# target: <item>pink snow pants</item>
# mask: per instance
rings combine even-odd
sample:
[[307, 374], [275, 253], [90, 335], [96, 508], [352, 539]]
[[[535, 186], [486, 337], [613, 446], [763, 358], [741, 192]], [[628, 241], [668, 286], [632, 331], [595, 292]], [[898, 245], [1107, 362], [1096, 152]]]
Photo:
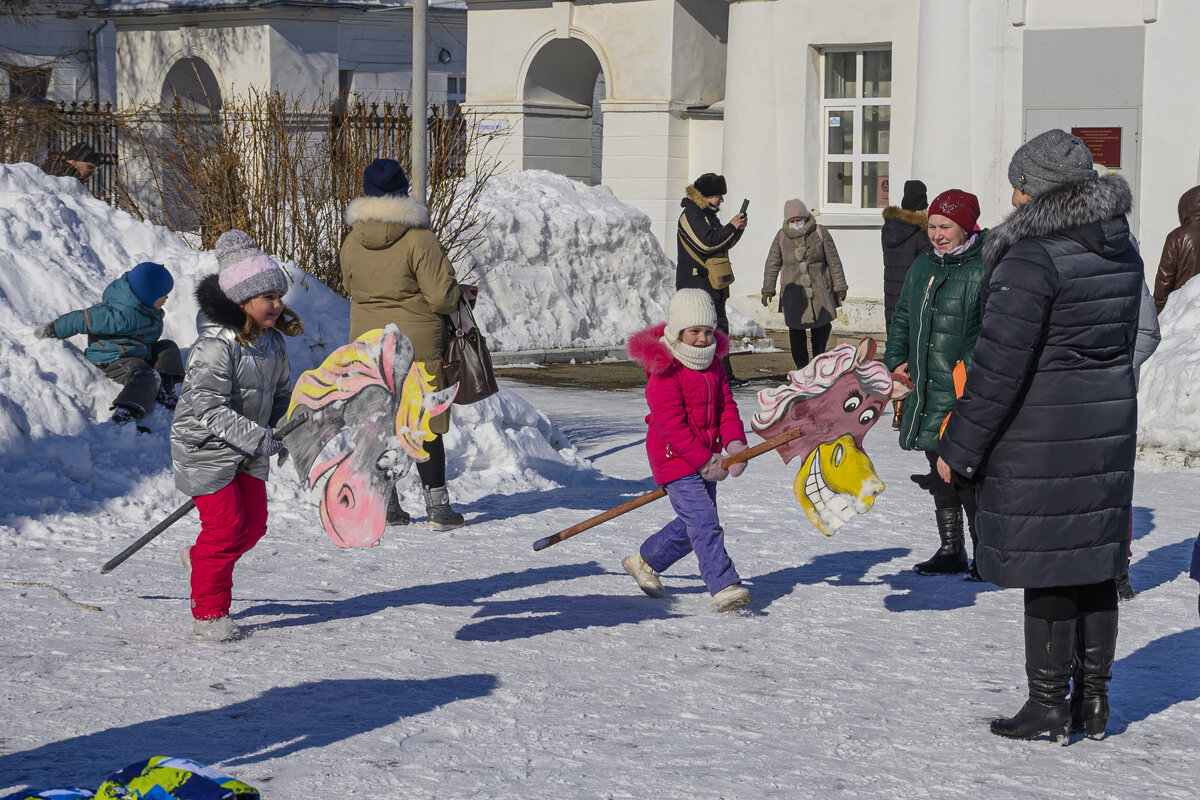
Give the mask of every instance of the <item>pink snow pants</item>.
[[231, 605], [233, 572], [237, 560], [254, 546], [265, 533], [267, 518], [267, 499], [265, 482], [240, 471], [231, 483], [215, 493], [194, 498], [201, 520], [201, 532], [190, 553], [191, 565], [191, 603], [193, 617], [198, 620], [214, 619], [228, 614]]

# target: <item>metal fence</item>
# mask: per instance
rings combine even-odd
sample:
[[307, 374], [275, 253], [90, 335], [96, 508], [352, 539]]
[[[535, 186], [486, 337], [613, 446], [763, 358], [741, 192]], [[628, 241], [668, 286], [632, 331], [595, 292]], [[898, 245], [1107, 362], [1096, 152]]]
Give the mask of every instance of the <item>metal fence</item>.
[[97, 197], [114, 204], [117, 198], [117, 169], [120, 145], [120, 123], [110, 104], [38, 102], [18, 99], [0, 103], [0, 161], [9, 162], [27, 161], [41, 165], [49, 171], [55, 171], [62, 162], [62, 154], [75, 143], [89, 144], [99, 157], [97, 168], [86, 182], [89, 190]]

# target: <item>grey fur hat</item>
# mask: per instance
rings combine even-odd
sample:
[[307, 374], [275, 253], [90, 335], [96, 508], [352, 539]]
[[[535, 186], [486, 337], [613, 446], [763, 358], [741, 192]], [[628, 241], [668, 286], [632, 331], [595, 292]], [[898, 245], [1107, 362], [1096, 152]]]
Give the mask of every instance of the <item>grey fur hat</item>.
[[218, 262], [219, 269], [223, 270], [235, 263], [262, 254], [251, 237], [245, 231], [234, 229], [222, 233], [218, 238], [214, 247]]
[[1096, 177], [1091, 154], [1082, 140], [1060, 129], [1051, 129], [1031, 139], [1015, 152], [1008, 168], [1008, 177], [1011, 185], [1016, 189], [1032, 196], [1038, 196], [1058, 186], [1075, 183]]

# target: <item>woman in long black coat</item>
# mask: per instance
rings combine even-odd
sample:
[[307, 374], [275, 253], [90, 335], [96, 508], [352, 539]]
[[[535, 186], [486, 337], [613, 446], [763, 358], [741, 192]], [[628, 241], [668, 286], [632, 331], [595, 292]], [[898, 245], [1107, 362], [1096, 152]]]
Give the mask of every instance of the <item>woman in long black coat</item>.
[[[1131, 205], [1130, 188], [1119, 176], [1095, 177], [1089, 152], [1078, 138], [1054, 129], [1031, 140], [1016, 152], [1008, 171], [1017, 210], [991, 232], [983, 253], [987, 277], [981, 331], [962, 399], [956, 404], [938, 449], [943, 479], [978, 480], [978, 568], [983, 578], [1000, 586], [1025, 588], [1025, 646], [1029, 699], [1015, 717], [992, 720], [992, 733], [1017, 738], [1066, 735], [1068, 728], [1101, 738], [1109, 715], [1107, 691], [1117, 634], [1116, 579], [1121, 572], [1131, 521], [1137, 407], [1131, 354], [1136, 335], [1143, 266], [1124, 217]], [[1073, 690], [1070, 685], [1074, 660], [1080, 663]]]

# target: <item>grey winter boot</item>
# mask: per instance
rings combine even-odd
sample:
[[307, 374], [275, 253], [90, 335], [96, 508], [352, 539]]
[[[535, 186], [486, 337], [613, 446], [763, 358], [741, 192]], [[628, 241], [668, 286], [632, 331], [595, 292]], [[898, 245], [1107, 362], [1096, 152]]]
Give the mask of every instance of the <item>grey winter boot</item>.
[[1047, 733], [1053, 741], [1067, 735], [1071, 724], [1071, 713], [1067, 698], [1070, 686], [1075, 648], [1076, 620], [1049, 621], [1025, 615], [1025, 653], [1029, 698], [1017, 714], [1010, 718], [999, 718], [992, 720], [990, 727], [993, 734], [1018, 739], [1032, 739]]
[[454, 511], [449, 502], [446, 486], [431, 488], [422, 486], [428, 517], [427, 525], [434, 530], [443, 531], [455, 529], [464, 526], [464, 516]]

